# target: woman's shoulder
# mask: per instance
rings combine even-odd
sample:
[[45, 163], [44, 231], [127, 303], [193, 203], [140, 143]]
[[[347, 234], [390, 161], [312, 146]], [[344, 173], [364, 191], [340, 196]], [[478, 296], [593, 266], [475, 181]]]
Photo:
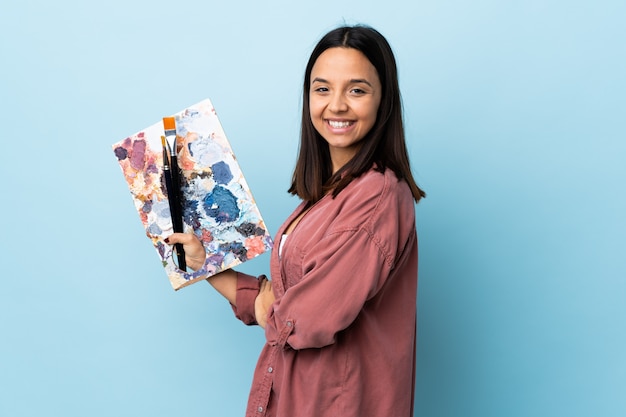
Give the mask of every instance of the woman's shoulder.
[[409, 197], [410, 202], [413, 200], [409, 186], [404, 180], [400, 180], [392, 170], [388, 168], [382, 171], [372, 168], [359, 177], [353, 180], [350, 188], [358, 192], [353, 194], [358, 196], [360, 194], [364, 195], [369, 194], [379, 198], [397, 196], [398, 197]]
[[390, 169], [386, 169], [382, 171], [375, 169], [371, 169], [354, 180], [340, 193], [338, 197], [342, 202], [342, 209], [359, 218], [361, 222], [368, 218], [374, 217], [383, 212], [393, 215], [399, 215], [403, 213], [414, 209], [414, 201], [409, 187], [406, 181], [398, 179], [394, 172]]

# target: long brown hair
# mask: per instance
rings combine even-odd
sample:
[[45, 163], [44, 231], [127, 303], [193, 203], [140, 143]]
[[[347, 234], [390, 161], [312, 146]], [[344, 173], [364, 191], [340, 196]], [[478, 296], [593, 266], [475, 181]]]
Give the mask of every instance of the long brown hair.
[[[401, 102], [395, 58], [388, 42], [379, 32], [370, 27], [359, 25], [339, 27], [326, 34], [318, 43], [312, 52], [306, 67], [303, 88], [303, 102], [300, 146], [299, 153], [289, 192], [310, 203], [315, 203], [331, 190], [334, 197], [340, 193], [351, 181], [370, 169], [375, 164], [377, 170], [383, 172], [388, 168], [392, 170], [398, 179], [407, 181], [416, 202], [426, 195], [417, 185], [412, 175], [405, 140]], [[309, 104], [311, 71], [318, 57], [326, 50], [335, 47], [353, 48], [364, 54], [376, 69], [382, 86], [382, 95], [375, 124], [362, 140], [362, 144], [354, 157], [341, 168], [333, 174], [328, 144], [315, 129], [311, 120]]]

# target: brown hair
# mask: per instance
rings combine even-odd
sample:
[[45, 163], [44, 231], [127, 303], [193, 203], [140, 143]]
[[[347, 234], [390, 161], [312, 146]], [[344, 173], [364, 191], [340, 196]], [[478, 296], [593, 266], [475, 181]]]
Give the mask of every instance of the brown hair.
[[[392, 170], [398, 179], [407, 181], [416, 202], [426, 195], [417, 185], [412, 175], [406, 147], [396, 63], [392, 50], [386, 39], [375, 29], [360, 25], [340, 27], [326, 34], [315, 47], [306, 66], [303, 88], [303, 102], [300, 149], [289, 192], [310, 203], [315, 203], [331, 190], [334, 197], [340, 193], [351, 181], [366, 172], [375, 164], [378, 171], [383, 172], [388, 168]], [[376, 69], [382, 86], [382, 95], [375, 124], [362, 140], [362, 144], [355, 156], [334, 174], [327, 142], [321, 136], [314, 127], [310, 115], [309, 100], [311, 71], [318, 57], [326, 50], [335, 47], [353, 48], [364, 54]]]

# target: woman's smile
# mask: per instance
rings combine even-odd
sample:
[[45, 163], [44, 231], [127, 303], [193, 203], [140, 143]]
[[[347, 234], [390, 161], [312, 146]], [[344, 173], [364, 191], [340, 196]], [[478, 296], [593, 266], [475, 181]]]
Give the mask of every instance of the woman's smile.
[[329, 127], [338, 131], [345, 131], [349, 128], [353, 126], [354, 126], [354, 121], [340, 120], [329, 120], [331, 119], [327, 120]]

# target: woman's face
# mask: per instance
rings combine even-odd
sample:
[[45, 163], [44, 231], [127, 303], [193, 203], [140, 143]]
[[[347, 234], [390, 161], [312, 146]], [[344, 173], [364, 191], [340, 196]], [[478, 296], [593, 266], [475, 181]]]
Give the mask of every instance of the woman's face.
[[351, 48], [335, 47], [326, 50], [317, 59], [312, 69], [309, 100], [310, 116], [314, 127], [328, 143], [334, 171], [338, 170], [355, 155], [360, 146], [360, 142], [371, 129], [375, 123], [381, 99], [381, 85], [376, 69], [362, 52]]

